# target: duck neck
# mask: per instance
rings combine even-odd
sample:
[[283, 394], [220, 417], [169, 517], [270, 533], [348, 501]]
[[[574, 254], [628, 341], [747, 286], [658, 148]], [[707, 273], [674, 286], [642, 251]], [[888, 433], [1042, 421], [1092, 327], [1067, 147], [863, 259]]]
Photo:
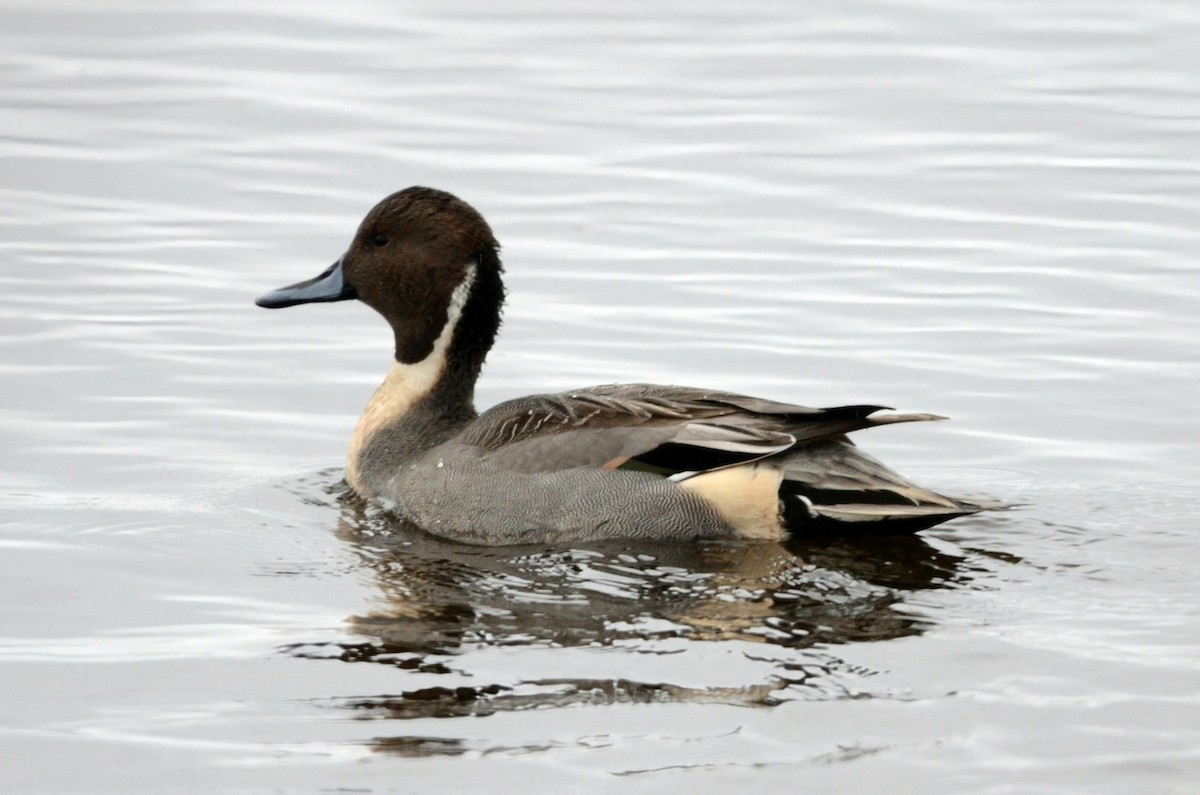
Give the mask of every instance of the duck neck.
[[399, 351], [383, 383], [377, 388], [358, 423], [351, 440], [346, 469], [346, 480], [357, 493], [371, 497], [384, 492], [388, 481], [399, 467], [448, 440], [478, 415], [474, 406], [474, 387], [499, 327], [503, 290], [499, 277], [499, 261], [494, 251], [485, 252], [451, 299], [446, 323], [427, 357], [413, 364], [402, 361]]

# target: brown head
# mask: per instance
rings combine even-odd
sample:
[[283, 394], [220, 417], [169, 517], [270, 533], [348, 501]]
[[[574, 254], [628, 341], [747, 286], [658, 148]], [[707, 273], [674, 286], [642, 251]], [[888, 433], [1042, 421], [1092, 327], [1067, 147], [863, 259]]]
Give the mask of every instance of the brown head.
[[424, 187], [411, 187], [385, 198], [366, 215], [346, 253], [331, 267], [313, 279], [264, 294], [257, 299], [258, 306], [280, 308], [305, 303], [359, 299], [379, 312], [394, 330], [396, 361], [412, 365], [427, 358], [448, 322], [456, 321], [448, 357], [453, 377], [473, 383], [498, 330], [503, 296], [498, 244], [484, 218], [468, 204], [446, 192]]

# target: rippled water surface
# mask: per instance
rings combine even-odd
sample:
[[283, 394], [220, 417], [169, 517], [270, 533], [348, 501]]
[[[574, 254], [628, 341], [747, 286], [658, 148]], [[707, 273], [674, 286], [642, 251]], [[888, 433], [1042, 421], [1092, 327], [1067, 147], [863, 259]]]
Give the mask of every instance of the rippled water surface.
[[[1178, 2], [654, 3], [86, 3], [0, 2], [0, 329], [0, 598], [0, 787], [11, 792], [393, 792], [428, 788], [723, 791], [731, 787], [848, 792], [1193, 792], [1200, 775], [1200, 577], [1196, 561], [1200, 354], [1200, 9]], [[316, 274], [341, 253], [361, 215], [383, 195], [413, 183], [456, 191], [486, 214], [504, 245], [511, 297], [502, 335], [477, 392], [482, 405], [531, 392], [618, 380], [690, 383], [813, 405], [872, 402], [951, 415], [953, 423], [878, 429], [861, 440], [869, 450], [930, 486], [1022, 504], [906, 538], [801, 539], [781, 545], [479, 549], [447, 544], [395, 524], [342, 494], [340, 465], [354, 420], [389, 361], [386, 326], [352, 303], [265, 312], [251, 305], [257, 292]]]

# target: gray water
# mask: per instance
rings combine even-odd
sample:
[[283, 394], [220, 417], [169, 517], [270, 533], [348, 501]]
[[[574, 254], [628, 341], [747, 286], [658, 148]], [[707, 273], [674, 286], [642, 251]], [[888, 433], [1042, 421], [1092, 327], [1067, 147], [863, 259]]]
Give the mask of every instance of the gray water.
[[[774, 3], [98, 3], [7, 0], [0, 11], [0, 369], [0, 789], [11, 792], [375, 792], [525, 790], [909, 792], [1194, 792], [1200, 779], [1200, 588], [1196, 555], [1200, 428], [1200, 5], [1176, 2]], [[615, 381], [663, 381], [732, 390], [812, 405], [870, 402], [950, 415], [953, 422], [879, 429], [859, 439], [874, 454], [932, 488], [1020, 503], [1016, 510], [957, 521], [915, 536], [746, 546], [471, 549], [424, 537], [342, 497], [341, 464], [350, 430], [390, 357], [383, 321], [353, 302], [267, 313], [251, 305], [256, 293], [316, 274], [341, 253], [362, 214], [382, 196], [413, 183], [451, 189], [483, 211], [503, 243], [511, 298], [502, 335], [477, 392], [481, 406], [526, 393]]]

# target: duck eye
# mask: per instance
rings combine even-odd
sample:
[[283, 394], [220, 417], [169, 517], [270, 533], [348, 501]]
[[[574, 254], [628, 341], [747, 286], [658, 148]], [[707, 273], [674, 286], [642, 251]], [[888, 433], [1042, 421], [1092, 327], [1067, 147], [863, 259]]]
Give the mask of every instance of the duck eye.
[[373, 242], [375, 246], [380, 247], [385, 246], [389, 241], [389, 237], [385, 234], [379, 234], [374, 237]]

